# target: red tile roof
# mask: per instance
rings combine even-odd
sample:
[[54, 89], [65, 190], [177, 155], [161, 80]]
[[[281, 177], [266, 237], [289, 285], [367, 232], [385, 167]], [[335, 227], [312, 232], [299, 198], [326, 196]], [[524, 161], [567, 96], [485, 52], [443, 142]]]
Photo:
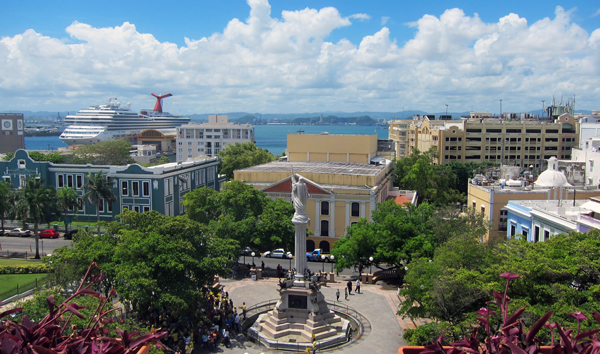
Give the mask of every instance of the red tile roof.
[[394, 199], [396, 204], [399, 205], [404, 205], [407, 203], [411, 203], [412, 201], [413, 200], [405, 195], [401, 195], [394, 197], [392, 196], [388, 196], [388, 198], [386, 200]]

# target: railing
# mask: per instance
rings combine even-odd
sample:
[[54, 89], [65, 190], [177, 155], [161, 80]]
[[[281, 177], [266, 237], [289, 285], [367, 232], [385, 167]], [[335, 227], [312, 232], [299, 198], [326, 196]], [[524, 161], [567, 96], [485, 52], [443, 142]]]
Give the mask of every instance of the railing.
[[30, 282], [22, 284], [17, 284], [16, 288], [9, 289], [1, 293], [0, 294], [0, 301], [4, 300], [23, 293], [29, 290], [37, 288], [46, 282], [48, 278], [46, 277]]
[[[247, 309], [247, 313], [246, 317], [242, 323], [242, 327], [244, 332], [249, 339], [257, 344], [271, 349], [300, 352], [306, 352], [307, 343], [291, 343], [288, 341], [284, 342], [280, 342], [276, 339], [270, 341], [268, 346], [265, 340], [258, 336], [258, 332], [248, 331], [257, 319], [254, 317], [273, 309], [280, 299], [271, 299], [254, 305]], [[372, 327], [370, 321], [364, 316], [354, 309], [346, 305], [340, 304], [333, 302], [326, 302], [330, 309], [342, 317], [349, 318], [353, 320], [357, 328], [350, 326], [349, 331], [348, 340], [344, 342], [340, 342], [330, 345], [317, 341], [317, 347], [320, 350], [338, 348], [351, 342], [367, 336], [371, 333]]]

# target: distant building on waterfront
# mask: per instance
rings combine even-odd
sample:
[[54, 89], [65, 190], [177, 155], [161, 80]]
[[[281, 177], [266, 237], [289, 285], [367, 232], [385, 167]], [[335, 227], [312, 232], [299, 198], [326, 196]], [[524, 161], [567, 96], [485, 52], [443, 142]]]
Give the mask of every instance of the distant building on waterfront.
[[0, 141], [0, 153], [9, 153], [14, 152], [19, 149], [25, 149], [24, 134], [24, 118], [22, 113], [0, 113], [1, 130]]
[[4, 181], [12, 184], [14, 188], [20, 188], [28, 177], [39, 177], [45, 185], [52, 186], [58, 189], [63, 187], [74, 188], [78, 194], [79, 206], [69, 213], [71, 218], [81, 221], [96, 221], [96, 205], [90, 205], [84, 201], [86, 178], [90, 172], [96, 174], [101, 171], [106, 175], [112, 185], [112, 189], [117, 201], [113, 203], [104, 201], [100, 203], [100, 220], [105, 221], [114, 221], [116, 215], [120, 214], [125, 209], [141, 212], [153, 210], [168, 216], [180, 215], [184, 213], [185, 209], [182, 203], [184, 195], [197, 188], [206, 187], [215, 190], [220, 190], [220, 182], [217, 173], [218, 158], [164, 164], [150, 167], [142, 167], [136, 164], [122, 166], [57, 164], [33, 161], [25, 150], [17, 150], [13, 159], [9, 161], [0, 161], [0, 171]]
[[208, 123], [183, 125], [177, 128], [177, 140], [176, 153], [178, 162], [182, 162], [188, 159], [194, 159], [200, 157], [210, 157], [217, 156], [220, 151], [228, 144], [243, 143], [250, 142], [255, 143], [255, 127], [249, 124], [235, 124], [229, 122], [228, 116], [224, 115], [210, 115]]

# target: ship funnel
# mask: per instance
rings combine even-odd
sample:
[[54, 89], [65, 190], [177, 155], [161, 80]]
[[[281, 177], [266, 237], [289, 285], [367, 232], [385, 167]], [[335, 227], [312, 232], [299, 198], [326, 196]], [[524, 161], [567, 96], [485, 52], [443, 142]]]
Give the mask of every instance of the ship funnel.
[[154, 109], [154, 112], [162, 113], [162, 99], [168, 97], [173, 96], [170, 93], [162, 95], [157, 95], [153, 93], [152, 92], [152, 96], [156, 97], [157, 99]]

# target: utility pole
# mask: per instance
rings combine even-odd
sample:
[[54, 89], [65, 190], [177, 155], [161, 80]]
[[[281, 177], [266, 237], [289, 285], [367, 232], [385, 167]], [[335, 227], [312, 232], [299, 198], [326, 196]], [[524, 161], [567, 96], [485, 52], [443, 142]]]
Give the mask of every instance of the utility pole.
[[500, 117], [502, 117], [502, 99], [498, 100], [500, 101]]

